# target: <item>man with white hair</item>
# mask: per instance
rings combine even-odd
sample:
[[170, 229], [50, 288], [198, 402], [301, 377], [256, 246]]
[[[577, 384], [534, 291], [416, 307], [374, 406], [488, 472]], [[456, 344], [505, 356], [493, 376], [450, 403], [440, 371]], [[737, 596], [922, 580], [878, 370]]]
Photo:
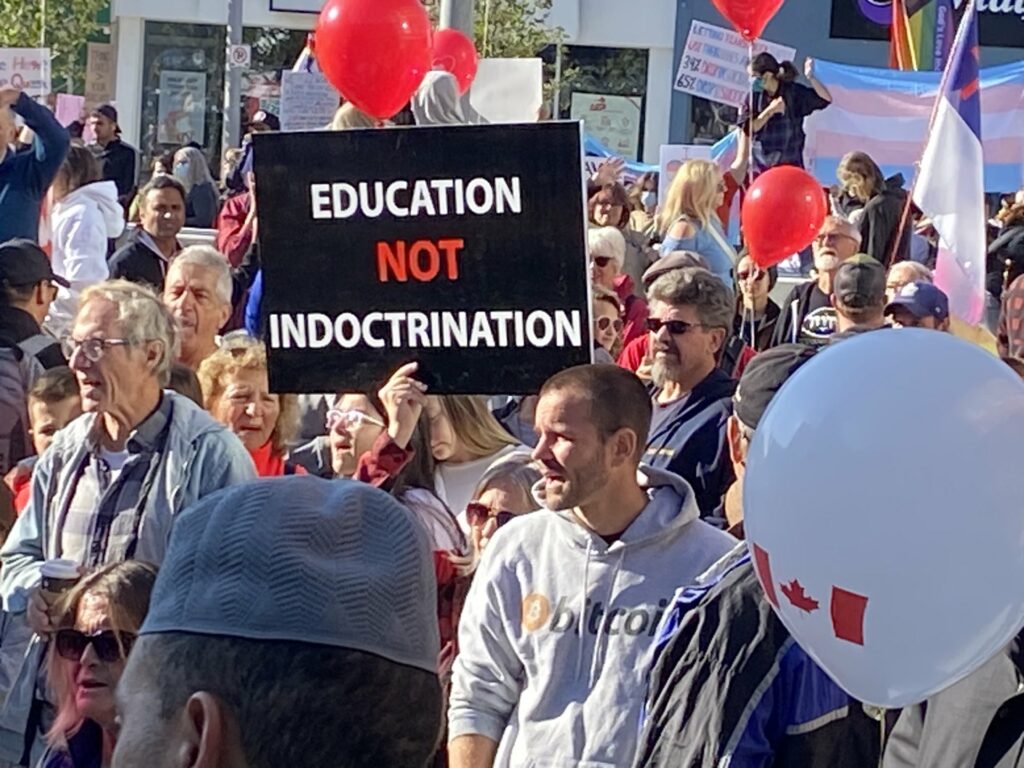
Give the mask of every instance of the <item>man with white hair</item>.
[[[55, 177], [68, 151], [70, 140], [66, 131], [46, 108], [35, 103], [28, 95], [13, 87], [2, 87], [0, 91], [0, 213], [0, 243], [17, 238], [25, 238], [36, 242], [38, 238], [39, 216], [42, 200]], [[15, 115], [19, 115], [34, 134], [32, 150], [15, 153], [11, 148], [18, 134]]]
[[[70, 335], [64, 341], [65, 353], [78, 381], [84, 414], [59, 432], [37, 465], [32, 479], [30, 503], [12, 530], [0, 554], [0, 594], [8, 617], [0, 647], [0, 669], [20, 671], [6, 697], [4, 725], [0, 731], [0, 759], [19, 760], [6, 751], [9, 739], [20, 745], [39, 737], [39, 718], [29, 716], [40, 711], [43, 694], [34, 688], [45, 645], [44, 638], [56, 629], [52, 600], [40, 590], [42, 563], [59, 557], [87, 570], [132, 558], [161, 564], [177, 513], [218, 489], [249, 481], [255, 477], [253, 462], [237, 437], [188, 399], [166, 390], [177, 345], [173, 319], [152, 291], [127, 281], [108, 281], [84, 290]], [[27, 642], [23, 628], [26, 624], [39, 635]], [[19, 633], [23, 642], [11, 641], [8, 632]], [[18, 724], [20, 733], [11, 734], [11, 724]]]
[[178, 361], [195, 371], [205, 359], [217, 349], [217, 335], [231, 315], [232, 279], [229, 266], [224, 256], [210, 246], [199, 245], [186, 248], [173, 260], [167, 272], [162, 301], [175, 319], [180, 337], [180, 349]]
[[592, 227], [588, 233], [588, 250], [590, 259], [591, 277], [593, 284], [615, 292], [620, 302], [623, 322], [622, 340], [623, 346], [646, 333], [645, 323], [648, 315], [648, 308], [646, 302], [634, 294], [635, 287], [632, 278], [623, 272], [626, 250], [626, 243], [623, 235], [616, 227]]
[[861, 234], [857, 227], [845, 219], [835, 216], [828, 216], [812, 245], [816, 279], [796, 286], [780, 306], [781, 312], [770, 344], [774, 346], [784, 343], [801, 343], [817, 346], [825, 344], [836, 330], [837, 316], [831, 302], [834, 279], [842, 263], [857, 253], [861, 244]]

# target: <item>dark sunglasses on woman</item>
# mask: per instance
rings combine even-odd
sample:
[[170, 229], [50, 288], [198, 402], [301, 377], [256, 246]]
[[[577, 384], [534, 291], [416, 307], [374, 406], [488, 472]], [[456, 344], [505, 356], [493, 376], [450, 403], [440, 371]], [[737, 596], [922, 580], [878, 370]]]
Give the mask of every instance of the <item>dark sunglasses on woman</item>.
[[503, 526], [516, 516], [514, 513], [506, 511], [493, 512], [490, 508], [485, 505], [478, 502], [470, 502], [466, 508], [466, 514], [467, 522], [472, 526], [483, 526], [489, 519], [494, 518], [499, 528]]
[[105, 630], [91, 634], [87, 634], [75, 629], [62, 629], [57, 631], [55, 638], [55, 644], [58, 655], [67, 660], [76, 662], [80, 661], [87, 647], [91, 644], [99, 660], [109, 663], [120, 661], [127, 657], [136, 638], [135, 634]]
[[616, 333], [621, 332], [624, 326], [623, 321], [618, 318], [610, 318], [606, 316], [599, 318], [596, 322], [597, 328], [601, 331], [606, 331], [610, 326], [613, 327]]

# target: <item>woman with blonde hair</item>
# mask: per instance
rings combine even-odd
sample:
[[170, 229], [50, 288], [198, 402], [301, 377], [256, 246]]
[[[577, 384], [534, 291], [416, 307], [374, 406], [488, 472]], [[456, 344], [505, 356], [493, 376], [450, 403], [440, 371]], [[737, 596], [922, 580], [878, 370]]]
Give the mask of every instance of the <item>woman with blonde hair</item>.
[[49, 748], [37, 765], [41, 768], [77, 768], [110, 765], [118, 728], [114, 693], [125, 667], [128, 656], [147, 613], [157, 570], [155, 566], [139, 561], [125, 561], [108, 565], [86, 576], [58, 601], [55, 608], [57, 630], [53, 636], [47, 663], [48, 684], [56, 706], [56, 715], [46, 737]]
[[493, 464], [516, 452], [528, 452], [526, 448], [519, 443], [506, 431], [492, 414], [484, 397], [463, 395], [444, 395], [440, 396], [428, 396], [425, 409], [430, 423], [430, 448], [437, 465], [435, 475], [435, 488], [439, 497], [460, 514], [460, 522], [464, 521], [466, 505], [472, 500], [474, 489], [481, 478]]
[[225, 425], [239, 438], [250, 454], [260, 477], [305, 474], [305, 470], [285, 459], [288, 445], [298, 430], [298, 409], [296, 396], [270, 393], [266, 349], [262, 343], [246, 338], [234, 340], [205, 359], [197, 372], [202, 388], [205, 407], [215, 419]]
[[721, 279], [729, 287], [733, 287], [733, 269], [737, 259], [736, 252], [728, 242], [715, 210], [724, 204], [726, 183], [717, 165], [709, 160], [688, 160], [682, 166], [672, 182], [658, 218], [658, 227], [663, 237], [661, 252], [665, 254], [675, 251], [689, 251], [697, 253], [708, 263], [710, 271]]
[[912, 226], [906, 206], [908, 194], [903, 188], [904, 179], [901, 173], [886, 179], [877, 164], [865, 153], [857, 151], [846, 154], [841, 160], [836, 174], [843, 188], [843, 194], [860, 208], [852, 212], [849, 218], [859, 228], [862, 238], [862, 251], [884, 264], [899, 262], [910, 258]]
[[214, 226], [218, 211], [218, 193], [206, 160], [201, 151], [193, 147], [184, 147], [174, 153], [173, 175], [184, 185], [186, 192], [186, 216], [185, 227], [210, 228]]

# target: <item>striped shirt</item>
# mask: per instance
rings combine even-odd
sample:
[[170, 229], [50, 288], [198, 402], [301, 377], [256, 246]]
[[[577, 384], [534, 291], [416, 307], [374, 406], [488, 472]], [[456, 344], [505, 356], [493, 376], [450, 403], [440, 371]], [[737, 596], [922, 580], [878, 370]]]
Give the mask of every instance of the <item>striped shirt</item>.
[[60, 556], [75, 560], [90, 568], [133, 558], [136, 549], [144, 505], [160, 463], [158, 455], [165, 445], [173, 407], [171, 399], [162, 395], [159, 405], [130, 435], [126, 444], [127, 458], [120, 469], [113, 468], [104, 456], [97, 431], [102, 428], [102, 419], [96, 419], [96, 429], [88, 439], [86, 458], [73, 476], [74, 489], [69, 502], [58, 518]]

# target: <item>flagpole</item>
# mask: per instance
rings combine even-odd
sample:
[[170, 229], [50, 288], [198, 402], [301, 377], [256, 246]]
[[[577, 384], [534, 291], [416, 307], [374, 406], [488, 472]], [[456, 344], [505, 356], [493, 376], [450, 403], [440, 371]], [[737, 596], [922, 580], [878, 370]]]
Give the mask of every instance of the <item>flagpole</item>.
[[[887, 259], [886, 266], [891, 266], [895, 261], [899, 246], [906, 228], [910, 210], [920, 176], [921, 164], [920, 159], [915, 165], [915, 174], [908, 195], [892, 250]], [[944, 96], [957, 58], [951, 55], [944, 68], [937, 93], [932, 109], [925, 138], [925, 147], [934, 127], [939, 107]], [[960, 50], [963, 38], [966, 34], [968, 25], [965, 20], [969, 22], [976, 21], [976, 8], [977, 0], [968, 0], [968, 4], [958, 26], [951, 51], [956, 52]]]

